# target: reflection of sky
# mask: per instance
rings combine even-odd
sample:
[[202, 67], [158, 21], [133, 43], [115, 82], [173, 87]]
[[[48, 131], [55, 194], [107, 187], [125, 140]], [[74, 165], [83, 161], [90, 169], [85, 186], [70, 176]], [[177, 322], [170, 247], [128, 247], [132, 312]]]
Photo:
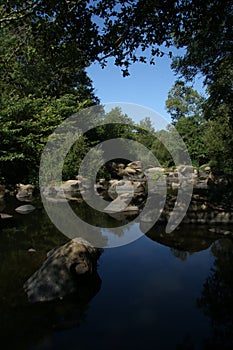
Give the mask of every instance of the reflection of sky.
[[108, 246], [109, 247], [115, 247], [127, 244], [132, 242], [141, 237], [143, 233], [142, 232], [139, 227], [139, 223], [132, 224], [128, 223], [125, 228], [120, 227], [118, 228], [115, 227], [113, 232], [111, 229], [101, 229], [101, 234], [102, 232], [103, 237], [107, 238]]

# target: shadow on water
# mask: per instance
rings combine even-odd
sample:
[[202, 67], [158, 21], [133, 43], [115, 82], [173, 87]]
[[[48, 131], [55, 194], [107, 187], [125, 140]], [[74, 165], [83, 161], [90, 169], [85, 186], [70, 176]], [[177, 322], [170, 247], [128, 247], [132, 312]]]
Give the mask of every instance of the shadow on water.
[[[146, 339], [145, 349], [164, 349], [187, 350], [231, 349], [233, 344], [233, 243], [231, 239], [222, 238], [208, 230], [207, 226], [182, 225], [171, 234], [165, 234], [164, 227], [159, 225], [153, 228], [143, 237], [131, 244], [119, 248], [106, 250], [100, 260], [99, 270], [89, 279], [83, 280], [77, 293], [60, 299], [44, 303], [29, 304], [23, 289], [23, 284], [42, 264], [49, 250], [68, 241], [50, 222], [39, 201], [34, 203], [37, 208], [35, 212], [25, 215], [15, 214], [14, 209], [18, 203], [13, 201], [7, 206], [9, 214], [14, 214], [14, 220], [5, 223], [1, 230], [0, 251], [0, 311], [1, 317], [0, 338], [7, 342], [9, 349], [33, 349], [45, 339], [62, 334], [67, 347], [60, 347], [70, 349], [68, 330], [78, 333], [80, 349], [94, 349], [97, 334], [102, 332], [110, 342], [102, 343], [102, 349], [118, 348], [127, 344], [134, 349], [142, 348], [143, 340], [139, 341], [139, 336]], [[185, 326], [188, 320], [181, 320], [188, 312], [187, 305], [192, 305], [196, 312], [190, 310], [190, 315], [196, 315], [197, 320], [191, 320], [194, 328], [205, 319], [209, 321], [210, 329], [206, 326], [200, 335], [199, 344], [193, 334], [186, 333]], [[76, 210], [82, 210], [83, 218], [88, 216], [87, 208], [77, 204]], [[99, 225], [105, 224], [106, 217], [96, 216]], [[96, 334], [93, 339], [89, 338], [89, 347], [85, 345], [88, 333]], [[172, 347], [164, 344], [170, 336]], [[90, 312], [93, 302], [97, 299], [94, 310]], [[171, 321], [177, 320], [172, 325], [173, 329], [168, 328]], [[112, 224], [114, 218], [109, 218], [108, 225]], [[44, 348], [55, 349], [54, 344]], [[118, 333], [122, 335], [118, 339], [114, 338]], [[177, 313], [171, 314], [173, 306]], [[189, 300], [188, 292], [193, 293]], [[38, 349], [43, 349], [43, 345], [39, 345]], [[200, 254], [200, 262], [196, 257]], [[137, 318], [141, 309], [142, 314]], [[174, 270], [177, 275], [173, 276]]]

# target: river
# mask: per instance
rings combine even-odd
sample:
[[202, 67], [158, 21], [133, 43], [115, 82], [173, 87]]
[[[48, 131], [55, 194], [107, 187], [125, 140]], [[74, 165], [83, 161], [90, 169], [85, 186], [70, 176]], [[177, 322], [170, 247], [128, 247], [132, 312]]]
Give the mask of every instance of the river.
[[[214, 236], [209, 230], [209, 226], [182, 225], [170, 235], [165, 234], [163, 226], [157, 224], [147, 234], [124, 246], [104, 249], [98, 263], [98, 277], [82, 299], [74, 295], [63, 299], [45, 303], [29, 304], [23, 290], [23, 284], [41, 265], [46, 257], [46, 252], [58, 245], [65, 243], [67, 239], [53, 226], [45, 212], [39, 199], [34, 202], [36, 210], [30, 214], [22, 215], [15, 212], [15, 208], [21, 204], [12, 198], [2, 205], [13, 218], [8, 220], [2, 220], [0, 247], [1, 264], [0, 271], [0, 299], [1, 319], [0, 332], [2, 343], [6, 342], [8, 349], [26, 350], [75, 349], [83, 350], [92, 349], [181, 349], [232, 349], [233, 340], [233, 243], [231, 239]], [[86, 206], [82, 203], [74, 203], [75, 211], [97, 225], [111, 226], [115, 220], [106, 214], [90, 215]], [[135, 223], [130, 228], [132, 235], [136, 227]], [[233, 227], [226, 227], [232, 231]]]

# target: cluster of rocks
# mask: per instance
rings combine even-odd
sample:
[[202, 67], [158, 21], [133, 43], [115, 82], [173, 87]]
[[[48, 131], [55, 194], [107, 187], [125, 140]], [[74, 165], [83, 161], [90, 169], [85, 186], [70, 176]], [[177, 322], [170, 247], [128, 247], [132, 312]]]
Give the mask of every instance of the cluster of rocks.
[[[185, 186], [191, 185], [193, 189], [192, 199], [186, 214], [182, 222], [185, 223], [197, 223], [202, 224], [225, 223], [223, 224], [233, 223], [233, 207], [222, 203], [213, 203], [212, 197], [208, 193], [214, 193], [233, 183], [232, 178], [222, 174], [221, 175], [214, 173], [208, 165], [204, 166], [200, 169], [191, 166], [181, 165], [175, 169], [171, 170], [160, 167], [155, 167], [149, 166], [143, 168], [141, 162], [137, 161], [126, 164], [112, 164], [114, 170], [117, 178], [107, 181], [101, 178], [96, 187], [100, 193], [107, 195], [111, 198], [112, 204], [107, 208], [120, 212], [140, 211], [146, 201], [148, 209], [140, 218], [141, 222], [148, 223], [153, 222], [156, 209], [164, 208], [160, 214], [159, 221], [163, 222], [167, 222], [172, 214], [174, 216], [174, 207], [177, 197], [177, 192], [181, 186], [185, 189]], [[129, 205], [129, 202], [125, 203], [125, 200], [130, 198], [133, 205]], [[166, 200], [164, 204], [165, 187], [167, 192]], [[179, 203], [180, 207], [185, 206], [185, 203]], [[148, 191], [148, 182], [152, 183]], [[156, 196], [156, 206], [154, 196]]]
[[[48, 201], [55, 202], [60, 202], [68, 200], [82, 201], [84, 196], [96, 194], [103, 197], [109, 201], [104, 211], [110, 215], [115, 216], [121, 220], [123, 216], [132, 215], [139, 213], [146, 202], [148, 209], [145, 216], [141, 216], [141, 220], [149, 222], [153, 219], [155, 203], [152, 196], [156, 196], [156, 206], [164, 208], [159, 219], [166, 222], [172, 213], [176, 199], [176, 192], [179, 188], [191, 185], [194, 190], [194, 194], [187, 213], [183, 221], [187, 223], [226, 223], [233, 222], [233, 218], [231, 213], [232, 208], [221, 207], [221, 205], [213, 205], [208, 197], [203, 200], [202, 190], [218, 191], [223, 187], [233, 183], [232, 177], [215, 174], [208, 165], [204, 166], [200, 169], [191, 166], [181, 165], [174, 169], [167, 169], [160, 167], [148, 166], [144, 167], [140, 161], [134, 161], [126, 164], [113, 162], [108, 162], [108, 171], [111, 179], [107, 180], [103, 178], [99, 180], [96, 184], [92, 184], [90, 180], [79, 175], [74, 179], [66, 181], [59, 185], [54, 185], [41, 189], [42, 194]], [[19, 201], [30, 202], [33, 198], [35, 187], [30, 184], [17, 184], [14, 194]], [[28, 213], [36, 209], [30, 204], [26, 204], [15, 209], [19, 213]], [[0, 185], [0, 199], [6, 195], [7, 191], [4, 186]], [[0, 218], [8, 218], [7, 213], [2, 213]], [[164, 197], [167, 192], [165, 205], [163, 205]]]
[[[4, 187], [6, 186], [0, 185], [0, 219], [9, 219], [13, 217], [13, 215], [10, 215], [6, 213], [4, 213], [5, 208], [5, 204], [4, 200], [6, 196], [15, 196], [19, 201], [24, 202], [29, 202], [33, 201], [34, 197], [35, 186], [31, 184], [17, 184], [14, 190], [10, 191]], [[25, 204], [15, 208], [15, 211], [20, 214], [27, 214], [35, 210], [37, 208], [31, 204]]]

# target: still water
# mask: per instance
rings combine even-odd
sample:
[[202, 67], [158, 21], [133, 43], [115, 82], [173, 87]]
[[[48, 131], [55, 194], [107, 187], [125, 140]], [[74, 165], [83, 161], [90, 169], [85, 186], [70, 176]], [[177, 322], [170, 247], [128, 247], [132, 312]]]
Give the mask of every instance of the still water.
[[[53, 302], [30, 304], [27, 300], [22, 287], [27, 278], [40, 267], [46, 256], [46, 252], [56, 246], [67, 242], [67, 238], [57, 231], [45, 213], [39, 199], [33, 203], [37, 209], [32, 213], [25, 215], [17, 214], [14, 210], [20, 203], [12, 199], [5, 203], [1, 203], [1, 211], [14, 214], [14, 219], [2, 221], [0, 245], [1, 264], [0, 269], [0, 307], [1, 315], [0, 334], [2, 343], [7, 342], [7, 349], [47, 350], [54, 349], [107, 349], [225, 349], [233, 349], [233, 243], [231, 239], [217, 237], [212, 234], [207, 226], [182, 226], [170, 235], [166, 235], [162, 227], [158, 225], [150, 230], [148, 234], [127, 245], [116, 248], [105, 248], [98, 262], [98, 276], [88, 288], [85, 295], [81, 298], [75, 295]], [[114, 219], [105, 214], [90, 214], [84, 203], [74, 203], [74, 210], [91, 223], [101, 226], [114, 225]], [[132, 234], [135, 228], [133, 224], [130, 229]], [[36, 252], [28, 252], [31, 247]]]

